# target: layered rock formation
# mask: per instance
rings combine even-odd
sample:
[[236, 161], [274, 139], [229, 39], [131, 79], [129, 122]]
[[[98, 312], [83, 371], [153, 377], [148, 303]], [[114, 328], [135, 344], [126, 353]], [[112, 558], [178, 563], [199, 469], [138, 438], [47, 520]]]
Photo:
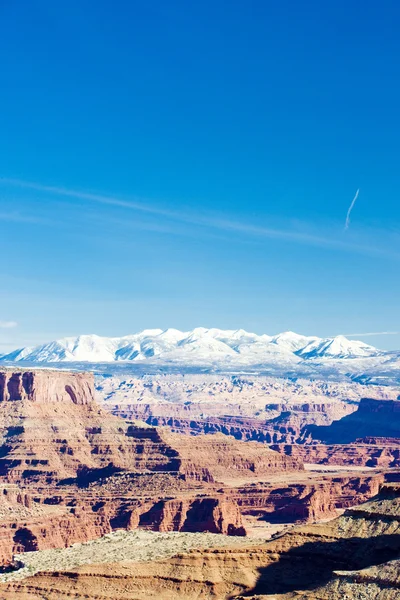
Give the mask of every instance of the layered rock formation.
[[342, 474], [324, 474], [300, 481], [287, 484], [283, 477], [281, 484], [276, 481], [262, 482], [248, 486], [234, 488], [230, 489], [230, 495], [239, 506], [242, 514], [254, 516], [271, 523], [293, 523], [301, 521], [314, 521], [336, 516], [338, 511], [365, 501], [378, 493], [379, 487], [385, 482], [385, 476], [379, 473], [373, 474], [358, 474], [344, 473]]
[[296, 528], [264, 544], [218, 549], [194, 550], [188, 554], [180, 553], [169, 559], [140, 563], [132, 561], [114, 564], [91, 564], [66, 571], [44, 572], [23, 580], [1, 585], [0, 592], [4, 600], [59, 600], [64, 597], [91, 600], [144, 600], [152, 597], [161, 600], [181, 600], [250, 598], [261, 600], [341, 600], [345, 598], [349, 600], [394, 600], [399, 597], [400, 531], [400, 487], [384, 486], [379, 496], [358, 508], [349, 510], [340, 517], [328, 523]]
[[369, 394], [377, 399], [396, 399], [398, 395], [398, 388], [379, 385], [364, 385], [354, 382], [343, 382], [297, 378], [296, 380], [286, 378], [251, 375], [239, 375], [182, 374], [175, 372], [168, 374], [140, 375], [134, 376], [123, 369], [112, 369], [107, 373], [96, 375], [96, 389], [99, 400], [111, 410], [142, 410], [141, 417], [153, 415], [189, 418], [200, 418], [226, 415], [258, 418], [266, 420], [272, 410], [277, 414], [288, 411], [307, 412], [305, 407], [309, 406], [310, 418], [309, 423], [327, 424], [357, 409], [360, 399]]
[[345, 465], [390, 468], [400, 468], [400, 438], [367, 438], [356, 439], [354, 443], [346, 444], [323, 444], [319, 443], [307, 444], [275, 444], [270, 446], [270, 448], [277, 451], [296, 458], [306, 463], [326, 465]]
[[185, 473], [195, 478], [200, 465], [210, 471], [216, 480], [224, 477], [245, 475], [250, 473], [257, 476], [275, 473], [298, 471], [303, 469], [302, 462], [294, 457], [285, 456], [283, 461], [281, 455], [274, 451], [266, 452], [261, 450], [264, 446], [256, 442], [249, 442], [245, 444], [222, 434], [197, 436], [193, 438], [165, 432], [163, 436], [178, 448]]
[[[0, 477], [9, 482], [18, 481], [31, 481], [47, 483], [94, 472], [107, 468], [144, 471], [178, 471], [198, 479], [213, 479], [212, 467], [255, 472], [298, 469], [299, 465], [296, 460], [280, 456], [259, 444], [250, 446], [224, 439], [210, 438], [198, 440], [194, 448], [181, 437], [149, 427], [137, 427], [108, 414], [95, 403], [93, 396], [93, 376], [89, 374], [50, 371], [16, 372], [0, 372], [0, 426]], [[205, 463], [210, 472], [203, 473]]]
[[41, 404], [60, 404], [71, 401], [75, 404], [84, 405], [92, 404], [94, 401], [94, 378], [92, 373], [74, 373], [62, 371], [49, 370], [23, 371], [4, 370], [0, 372], [0, 402], [5, 401], [19, 401], [28, 400], [32, 402], [38, 402]]
[[[44, 370], [32, 371], [0, 371], [0, 517], [0, 560], [4, 563], [10, 562], [14, 553], [65, 546], [93, 539], [116, 529], [195, 532], [204, 531], [243, 536], [254, 518], [261, 523], [311, 521], [333, 516], [338, 509], [346, 508], [375, 494], [385, 477], [383, 470], [370, 473], [309, 473], [304, 471], [300, 454], [283, 450], [277, 452], [258, 442], [244, 442], [222, 434], [186, 436], [164, 429], [131, 422], [109, 414], [94, 401], [93, 378], [90, 374]], [[275, 432], [286, 435], [294, 421], [279, 414], [271, 420]], [[325, 414], [323, 410], [314, 410], [315, 414]]]
[[330, 444], [341, 443], [341, 444], [350, 443], [360, 438], [400, 438], [400, 397], [396, 400], [380, 400], [368, 398], [364, 398], [361, 400], [357, 411], [327, 426], [310, 425], [306, 427], [305, 435], [309, 434], [314, 439]]
[[[295, 404], [288, 406], [281, 403], [267, 404], [257, 417], [239, 415], [235, 414], [240, 407], [230, 407], [232, 414], [226, 414], [227, 407], [217, 403], [213, 405], [211, 410], [201, 405], [180, 405], [165, 403], [149, 405], [137, 404], [116, 405], [112, 406], [104, 404], [113, 414], [128, 419], [139, 419], [152, 426], [168, 426], [172, 431], [185, 434], [196, 435], [214, 433], [222, 433], [240, 440], [247, 441], [251, 440], [269, 444], [278, 443], [293, 443], [305, 441], [303, 433], [306, 426], [310, 424], [330, 424], [333, 419], [346, 415], [357, 409], [353, 403], [329, 402], [317, 404]], [[222, 413], [210, 416], [209, 412]], [[206, 415], [201, 411], [207, 410]]]
[[16, 550], [61, 546], [93, 538], [119, 527], [128, 528], [143, 527], [159, 530], [212, 531], [222, 533], [243, 535], [245, 531], [238, 505], [225, 493], [217, 493], [214, 483], [222, 475], [234, 477], [253, 477], [270, 473], [299, 471], [303, 468], [300, 461], [273, 451], [261, 443], [246, 444], [224, 436], [199, 436], [195, 441], [169, 431], [146, 426], [138, 426], [113, 416], [101, 409], [94, 400], [93, 375], [45, 370], [31, 371], [0, 371], [0, 483], [4, 483], [3, 494], [12, 500], [15, 507], [24, 506], [24, 514], [18, 509], [0, 524], [0, 559], [8, 561]]
[[[274, 416], [266, 420], [255, 418], [236, 416], [209, 416], [202, 418], [189, 418], [183, 414], [178, 416], [162, 415], [162, 407], [153, 407], [149, 410], [140, 405], [129, 405], [128, 409], [115, 409], [114, 412], [126, 417], [127, 415], [144, 418], [148, 424], [155, 426], [168, 426], [174, 431], [195, 435], [219, 432], [243, 440], [254, 440], [272, 445], [279, 444], [306, 444], [318, 440], [326, 444], [345, 444], [358, 441], [358, 438], [376, 439], [400, 439], [400, 400], [380, 400], [363, 398], [355, 411], [353, 406], [348, 406], [342, 417], [327, 425], [320, 423], [331, 418], [333, 413], [329, 404], [308, 404], [293, 406], [287, 411], [282, 404], [270, 404], [266, 407]], [[179, 412], [175, 406], [175, 412]]]

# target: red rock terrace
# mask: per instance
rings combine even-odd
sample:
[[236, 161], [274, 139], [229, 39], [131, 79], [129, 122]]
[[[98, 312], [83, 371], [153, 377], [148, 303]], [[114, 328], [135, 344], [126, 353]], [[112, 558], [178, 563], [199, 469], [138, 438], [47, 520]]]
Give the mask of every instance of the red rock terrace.
[[51, 370], [5, 370], [0, 371], [0, 559], [4, 563], [11, 561], [14, 553], [39, 549], [63, 547], [76, 542], [90, 540], [116, 529], [146, 528], [161, 531], [204, 531], [245, 536], [249, 518], [269, 519], [277, 508], [284, 521], [322, 518], [338, 508], [356, 503], [375, 493], [384, 476], [381, 472], [362, 474], [343, 474], [344, 492], [339, 475], [325, 474], [314, 478], [305, 473], [300, 459], [277, 452], [258, 442], [242, 442], [220, 434], [191, 437], [173, 433], [168, 429], [139, 425], [109, 414], [94, 401], [93, 374]]

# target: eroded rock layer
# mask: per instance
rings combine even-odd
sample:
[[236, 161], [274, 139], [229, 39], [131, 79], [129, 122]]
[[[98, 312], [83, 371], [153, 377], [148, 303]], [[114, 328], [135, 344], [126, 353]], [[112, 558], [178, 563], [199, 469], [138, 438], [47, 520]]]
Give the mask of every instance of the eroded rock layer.
[[261, 600], [366, 600], [394, 600], [399, 597], [400, 531], [400, 488], [396, 486], [383, 486], [380, 494], [365, 504], [347, 511], [341, 516], [328, 523], [298, 527], [264, 544], [192, 551], [188, 554], [182, 553], [168, 559], [141, 563], [129, 561], [116, 564], [91, 564], [66, 571], [44, 572], [23, 580], [1, 585], [2, 598], [19, 600], [57, 600], [71, 597], [92, 600], [143, 600], [156, 597], [161, 600], [181, 600], [250, 598]]
[[354, 443], [344, 444], [324, 444], [320, 443], [308, 444], [275, 444], [270, 446], [272, 449], [298, 459], [305, 463], [333, 465], [346, 465], [391, 468], [400, 468], [400, 438], [375, 438], [367, 437], [356, 440]]
[[[107, 468], [144, 471], [171, 471], [189, 474], [198, 479], [213, 479], [212, 466], [216, 469], [267, 472], [278, 470], [294, 470], [301, 467], [298, 461], [289, 457], [283, 457], [259, 444], [246, 445], [230, 440], [214, 438], [199, 439], [193, 447], [182, 437], [150, 427], [138, 427], [108, 414], [97, 405], [93, 397], [93, 378], [91, 374], [45, 371], [12, 373], [7, 371], [1, 372], [0, 403], [0, 477], [9, 482], [31, 480], [36, 482], [49, 483], [91, 471]], [[204, 464], [211, 469], [209, 473], [204, 472]]]
[[256, 443], [247, 444], [225, 436], [200, 436], [193, 440], [164, 429], [135, 424], [113, 416], [98, 406], [94, 399], [93, 375], [60, 371], [12, 371], [0, 371], [0, 482], [3, 486], [0, 501], [13, 508], [0, 525], [0, 560], [7, 563], [16, 551], [62, 546], [95, 538], [116, 528], [132, 529], [138, 527], [160, 530], [209, 531], [220, 533], [245, 535], [245, 529], [239, 507], [234, 498], [216, 483], [222, 475], [232, 477], [252, 477], [278, 473], [300, 472], [303, 467], [301, 461], [271, 450], [264, 445]]
[[[191, 532], [207, 531], [222, 534], [244, 536], [253, 525], [312, 521], [334, 516], [337, 510], [346, 508], [373, 496], [385, 479], [384, 469], [366, 472], [313, 473], [304, 471], [302, 458], [294, 453], [272, 450], [266, 445], [255, 441], [245, 442], [223, 434], [188, 436], [113, 416], [101, 408], [94, 399], [93, 378], [90, 374], [53, 371], [0, 371], [0, 551], [0, 562], [10, 564], [15, 553], [64, 547], [96, 538], [117, 529], [133, 530], [137, 528], [162, 532], [178, 531]], [[280, 416], [274, 423], [274, 427], [286, 431], [288, 425]]]
[[325, 443], [350, 443], [360, 438], [370, 437], [383, 438], [391, 438], [398, 439], [400, 436], [400, 397], [396, 400], [380, 400], [368, 398], [362, 398], [357, 411], [344, 417], [328, 426], [308, 425], [305, 433], [311, 435], [313, 439], [321, 441]]
[[306, 426], [310, 424], [322, 424], [331, 423], [333, 418], [340, 417], [348, 414], [357, 408], [352, 404], [326, 402], [319, 404], [307, 404], [287, 406], [277, 403], [267, 405], [263, 416], [252, 417], [233, 414], [225, 415], [227, 407], [218, 405], [211, 409], [222, 414], [212, 416], [199, 414], [199, 406], [182, 406], [170, 404], [150, 405], [133, 404], [110, 407], [105, 403], [106, 408], [111, 408], [112, 414], [130, 419], [140, 419], [152, 426], [168, 426], [172, 431], [193, 436], [202, 434], [221, 433], [243, 441], [256, 441], [269, 444], [280, 443], [303, 443], [312, 437], [308, 433], [304, 434]]

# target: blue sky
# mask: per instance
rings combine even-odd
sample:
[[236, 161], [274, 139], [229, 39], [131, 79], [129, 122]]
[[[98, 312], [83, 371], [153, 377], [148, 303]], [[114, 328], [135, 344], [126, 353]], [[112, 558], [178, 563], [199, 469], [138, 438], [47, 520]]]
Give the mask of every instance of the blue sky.
[[[148, 327], [189, 329], [198, 326], [245, 329], [273, 334], [285, 330], [321, 335], [400, 331], [399, 307], [400, 277], [400, 39], [398, 32], [400, 5], [397, 1], [354, 0], [346, 2], [244, 0], [188, 2], [182, 0], [82, 1], [0, 1], [1, 92], [0, 97], [0, 351], [79, 333], [123, 335]], [[400, 335], [367, 336], [364, 341], [386, 348], [400, 348]], [[347, 209], [359, 187], [348, 230], [344, 230]]]

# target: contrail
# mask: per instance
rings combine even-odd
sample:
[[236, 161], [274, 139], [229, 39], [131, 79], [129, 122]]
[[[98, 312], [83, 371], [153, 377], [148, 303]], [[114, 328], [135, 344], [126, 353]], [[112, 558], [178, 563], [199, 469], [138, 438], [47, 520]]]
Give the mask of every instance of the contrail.
[[357, 189], [356, 193], [351, 203], [347, 212], [346, 220], [344, 229], [345, 231], [349, 228], [350, 222], [350, 217], [351, 213], [359, 194], [359, 189]]
[[358, 333], [344, 334], [343, 333], [344, 337], [367, 337], [371, 336], [388, 335], [400, 335], [400, 331], [384, 331], [382, 332]]
[[[400, 260], [400, 254], [390, 252], [383, 248], [364, 244], [357, 244], [341, 239], [335, 239], [328, 236], [296, 229], [278, 228], [259, 225], [255, 225], [219, 217], [214, 213], [203, 213], [189, 212], [165, 208], [154, 205], [145, 198], [136, 198], [132, 200], [121, 199], [112, 195], [105, 195], [54, 186], [50, 186], [28, 181], [4, 177], [0, 175], [0, 187], [4, 184], [12, 186], [35, 190], [60, 196], [68, 197], [102, 205], [108, 205], [152, 215], [154, 218], [161, 217], [194, 226], [208, 228], [220, 231], [241, 234], [254, 237], [274, 239], [325, 248], [336, 248], [344, 251], [391, 258], [396, 260]], [[359, 193], [358, 189], [356, 195], [349, 210], [349, 214]], [[0, 212], [0, 222], [4, 217]]]

